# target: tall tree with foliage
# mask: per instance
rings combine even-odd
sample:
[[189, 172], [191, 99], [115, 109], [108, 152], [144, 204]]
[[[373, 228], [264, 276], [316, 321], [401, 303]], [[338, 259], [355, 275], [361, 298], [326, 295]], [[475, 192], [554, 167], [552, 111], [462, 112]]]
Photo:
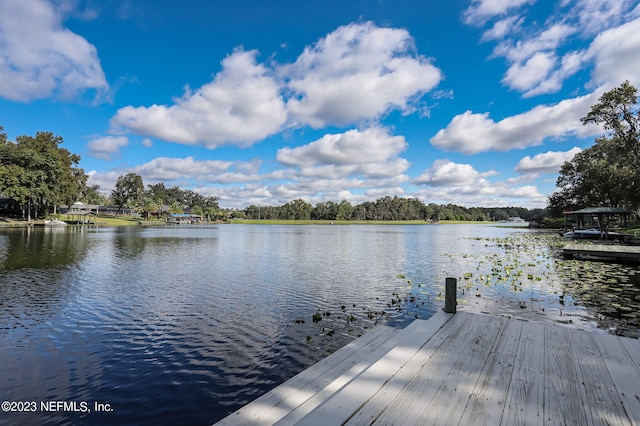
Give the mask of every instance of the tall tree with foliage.
[[585, 125], [593, 123], [601, 125], [607, 133], [601, 137], [597, 138], [593, 146], [577, 154], [571, 161], [565, 162], [561, 168], [557, 183], [558, 190], [549, 198], [549, 209], [556, 215], [567, 209], [573, 209], [591, 206], [601, 206], [622, 207], [632, 209], [640, 209], [640, 143], [639, 138], [640, 116], [638, 102], [637, 89], [626, 80], [622, 85], [603, 94], [596, 105], [592, 106], [591, 111], [580, 120]]
[[118, 207], [118, 211], [122, 210], [123, 207], [136, 207], [141, 203], [144, 192], [144, 186], [142, 177], [134, 173], [131, 173], [119, 176], [114, 189], [112, 190], [111, 197], [114, 205]]
[[40, 216], [51, 211], [55, 212], [58, 204], [69, 204], [76, 201], [85, 188], [88, 177], [81, 168], [77, 167], [80, 157], [61, 147], [64, 139], [49, 132], [39, 132], [33, 137], [24, 135], [17, 138], [15, 143], [8, 141], [5, 134], [0, 131], [0, 190], [6, 197], [14, 199], [20, 206], [24, 217]]

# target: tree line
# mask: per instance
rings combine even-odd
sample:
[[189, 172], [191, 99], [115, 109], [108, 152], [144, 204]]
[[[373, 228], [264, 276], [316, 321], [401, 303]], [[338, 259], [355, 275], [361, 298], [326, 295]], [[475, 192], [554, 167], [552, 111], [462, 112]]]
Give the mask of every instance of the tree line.
[[133, 173], [119, 177], [113, 191], [107, 196], [100, 191], [99, 185], [87, 185], [88, 175], [78, 165], [81, 157], [62, 147], [63, 138], [50, 132], [37, 132], [35, 137], [25, 135], [17, 137], [15, 142], [9, 141], [4, 131], [4, 127], [0, 125], [0, 197], [3, 201], [0, 210], [29, 220], [57, 213], [58, 206], [70, 205], [77, 201], [89, 204], [116, 206], [120, 210], [126, 207], [142, 212], [148, 216], [162, 212], [180, 213], [187, 211], [196, 214], [206, 215], [212, 218], [221, 215], [217, 196], [204, 196], [193, 191], [174, 187], [168, 188], [162, 183], [150, 185], [145, 189], [142, 177]]
[[475, 221], [497, 221], [508, 220], [513, 217], [519, 217], [526, 220], [536, 217], [544, 216], [546, 212], [541, 209], [531, 209], [519, 207], [494, 207], [490, 208], [478, 207], [467, 208], [452, 204], [442, 205], [437, 205], [433, 203], [426, 204], [415, 198], [405, 198], [386, 196], [373, 201], [368, 201], [353, 206], [347, 199], [339, 202], [327, 201], [319, 202], [315, 206], [301, 199], [297, 199], [280, 206], [260, 206], [252, 205], [240, 211], [232, 212], [234, 217], [250, 219], [295, 220], [333, 220], [378, 221], [427, 221], [450, 220]]
[[181, 213], [188, 212], [195, 215], [203, 215], [209, 219], [220, 218], [224, 217], [224, 213], [219, 209], [217, 196], [205, 196], [190, 190], [181, 189], [177, 186], [167, 188], [164, 183], [148, 185], [146, 190], [141, 176], [134, 173], [119, 176], [114, 188], [111, 193], [109, 202], [120, 210], [124, 207], [134, 208], [144, 213], [147, 218], [165, 213]]

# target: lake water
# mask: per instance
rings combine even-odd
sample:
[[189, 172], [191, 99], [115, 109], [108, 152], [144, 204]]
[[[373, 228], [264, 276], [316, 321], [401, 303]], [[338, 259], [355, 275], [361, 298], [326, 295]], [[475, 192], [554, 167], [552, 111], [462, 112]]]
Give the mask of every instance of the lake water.
[[[554, 322], [601, 332], [636, 335], [640, 326], [637, 320], [640, 280], [639, 268], [561, 260], [559, 256], [560, 238], [528, 231], [479, 225], [343, 225], [337, 226], [195, 225], [175, 227], [91, 228], [87, 227], [0, 229], [0, 400], [38, 404], [34, 413], [0, 413], [0, 424], [60, 424], [66, 422], [100, 424], [212, 424], [380, 323], [401, 328], [416, 318], [427, 318], [443, 306], [444, 281], [447, 276], [459, 277], [459, 309]], [[102, 403], [107, 412], [96, 412], [94, 403]]]

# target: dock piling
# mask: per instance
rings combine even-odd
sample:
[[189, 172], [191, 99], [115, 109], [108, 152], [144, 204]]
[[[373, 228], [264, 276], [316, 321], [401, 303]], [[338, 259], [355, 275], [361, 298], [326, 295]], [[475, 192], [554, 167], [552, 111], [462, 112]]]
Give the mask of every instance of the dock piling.
[[445, 299], [444, 312], [456, 314], [457, 296], [457, 279], [455, 278], [447, 277], [445, 284]]

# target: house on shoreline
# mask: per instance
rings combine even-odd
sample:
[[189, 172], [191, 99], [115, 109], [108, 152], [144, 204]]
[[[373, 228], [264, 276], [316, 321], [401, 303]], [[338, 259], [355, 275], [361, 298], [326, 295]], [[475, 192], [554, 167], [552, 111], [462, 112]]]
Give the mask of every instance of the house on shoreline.
[[139, 213], [133, 209], [124, 207], [119, 209], [117, 206], [110, 206], [87, 204], [80, 202], [76, 202], [69, 206], [60, 206], [59, 211], [62, 214], [67, 214], [73, 216], [81, 216], [89, 214], [111, 216], [127, 216], [140, 217]]

